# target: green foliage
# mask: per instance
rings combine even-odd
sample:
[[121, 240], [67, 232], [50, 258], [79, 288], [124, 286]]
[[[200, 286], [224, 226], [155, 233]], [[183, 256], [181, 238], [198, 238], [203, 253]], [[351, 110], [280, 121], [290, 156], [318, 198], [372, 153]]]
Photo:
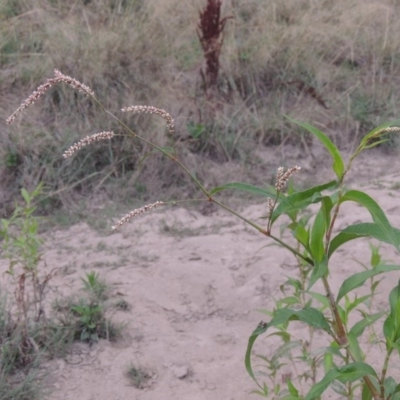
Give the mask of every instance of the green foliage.
[[71, 308], [71, 311], [78, 316], [79, 320], [77, 326], [77, 331], [80, 332], [80, 340], [82, 341], [97, 342], [99, 338], [98, 331], [101, 323], [103, 319], [103, 311], [102, 307], [98, 305], [88, 304], [84, 301], [81, 301], [79, 304], [75, 305]]
[[36, 208], [35, 203], [40, 198], [42, 191], [42, 186], [40, 183], [30, 194], [25, 188], [21, 189], [21, 196], [25, 205], [16, 204], [14, 211], [9, 219], [1, 219], [0, 239], [2, 239], [0, 256], [8, 260], [9, 266], [6, 272], [10, 278], [15, 288], [15, 298], [18, 309], [17, 317], [18, 323], [24, 324], [26, 331], [31, 318], [38, 321], [44, 316], [42, 304], [46, 287], [53, 275], [53, 271], [43, 274], [40, 270], [42, 240], [39, 235], [39, 219], [35, 214]]
[[[291, 343], [297, 338], [289, 329], [290, 322], [298, 320], [309, 327], [309, 340], [302, 339], [303, 349], [307, 351], [308, 357], [303, 357], [297, 352], [297, 360], [301, 360], [308, 365], [309, 371], [296, 377], [299, 384], [303, 378], [309, 385], [308, 393], [299, 394], [292, 386], [292, 382], [276, 392], [275, 374], [281, 367], [280, 363], [275, 363], [269, 378], [274, 388], [276, 399], [301, 398], [305, 400], [319, 399], [328, 386], [342, 397], [352, 399], [362, 389], [362, 399], [392, 399], [398, 385], [392, 377], [386, 378], [390, 358], [394, 349], [400, 351], [400, 284], [392, 290], [389, 296], [389, 313], [383, 323], [383, 332], [386, 344], [386, 355], [382, 356], [383, 366], [381, 372], [377, 372], [367, 363], [366, 356], [360, 345], [360, 339], [367, 329], [373, 329], [374, 325], [385, 316], [385, 312], [372, 312], [372, 301], [379, 283], [373, 279], [378, 275], [400, 270], [400, 265], [390, 265], [383, 262], [377, 246], [371, 246], [371, 266], [362, 271], [344, 279], [335, 300], [329, 284], [329, 264], [330, 258], [340, 246], [351, 240], [368, 237], [390, 244], [399, 251], [399, 230], [391, 225], [384, 212], [370, 196], [358, 190], [345, 190], [343, 183], [346, 175], [356, 157], [364, 150], [371, 147], [371, 138], [379, 140], [384, 134], [388, 124], [372, 131], [362, 139], [360, 145], [346, 167], [337, 148], [322, 132], [305, 124], [299, 124], [314, 134], [327, 149], [333, 160], [332, 169], [339, 181], [326, 188], [310, 189], [309, 196], [302, 195], [300, 201], [288, 200], [299, 194], [293, 193], [286, 196], [287, 203], [282, 203], [281, 194], [276, 196], [278, 206], [269, 214], [270, 230], [279, 216], [286, 214], [291, 220], [292, 224], [286, 224], [284, 229], [289, 229], [297, 242], [296, 246], [278, 242], [291, 252], [298, 259], [300, 277], [304, 280], [289, 279], [286, 285], [292, 288], [291, 295], [277, 301], [275, 310], [263, 312], [273, 317], [269, 322], [260, 324], [252, 334], [249, 339], [245, 360], [247, 371], [259, 387], [257, 393], [266, 397], [271, 392], [265, 382], [259, 382], [258, 374], [253, 369], [253, 348], [258, 337], [265, 334], [270, 328], [275, 328], [286, 343]], [[370, 213], [373, 222], [364, 222], [351, 225], [343, 229], [332, 238], [333, 229], [341, 205], [346, 201], [355, 201]], [[313, 333], [316, 329], [325, 331], [331, 343], [328, 348], [323, 349], [324, 357], [309, 352], [308, 347], [313, 338]], [[297, 219], [310, 204], [319, 204], [319, 209], [312, 223], [300, 224]], [[364, 285], [369, 280], [369, 295], [348, 297], [356, 289]], [[364, 317], [350, 327], [349, 315], [356, 310]], [[309, 290], [317, 281], [321, 281], [326, 293], [316, 293]], [[323, 367], [325, 374], [322, 380], [317, 381], [315, 371]], [[310, 306], [315, 300], [320, 304], [318, 309]], [[265, 359], [270, 369], [273, 357]], [[329, 188], [331, 193], [324, 195], [320, 193]], [[309, 265], [309, 269], [304, 269], [304, 263]], [[288, 354], [292, 354], [293, 349], [287, 350]], [[330, 317], [326, 314], [330, 308]], [[290, 307], [296, 305], [296, 310]], [[311, 197], [312, 201], [305, 200]]]
[[[62, 326], [71, 332], [73, 337], [78, 340], [91, 343], [96, 342], [101, 338], [113, 341], [120, 336], [122, 328], [122, 324], [116, 324], [107, 316], [108, 304], [105, 303], [108, 298], [109, 287], [106, 282], [95, 272], [86, 273], [85, 278], [81, 278], [83, 286], [82, 289], [86, 296], [79, 298], [77, 302], [72, 298], [67, 300], [64, 304], [60, 303], [55, 307], [59, 314], [59, 318]], [[128, 305], [122, 303], [120, 307], [127, 309]]]
[[106, 300], [108, 297], [107, 293], [108, 291], [108, 287], [106, 283], [100, 278], [98, 273], [93, 271], [89, 273], [86, 273], [86, 277], [81, 279], [83, 285], [83, 289], [89, 296], [92, 300], [100, 302]]
[[121, 332], [121, 326], [115, 324], [105, 315], [106, 309], [104, 302], [108, 297], [108, 285], [94, 272], [87, 273], [82, 280], [85, 297], [76, 303], [68, 304], [66, 315], [63, 319], [61, 308], [56, 311], [56, 316], [54, 320], [45, 315], [45, 301], [46, 287], [53, 276], [53, 271], [45, 274], [41, 270], [42, 255], [41, 248], [43, 242], [39, 234], [39, 218], [35, 214], [37, 202], [42, 192], [42, 185], [38, 185], [31, 193], [22, 188], [21, 193], [22, 201], [16, 204], [14, 211], [10, 218], [1, 220], [0, 239], [0, 255], [8, 261], [8, 268], [6, 272], [10, 280], [15, 297], [7, 302], [2, 292], [0, 295], [0, 398], [7, 400], [34, 400], [42, 398], [39, 381], [36, 377], [39, 365], [45, 353], [47, 357], [55, 357], [65, 354], [69, 344], [75, 339], [94, 343], [100, 338], [115, 340]]

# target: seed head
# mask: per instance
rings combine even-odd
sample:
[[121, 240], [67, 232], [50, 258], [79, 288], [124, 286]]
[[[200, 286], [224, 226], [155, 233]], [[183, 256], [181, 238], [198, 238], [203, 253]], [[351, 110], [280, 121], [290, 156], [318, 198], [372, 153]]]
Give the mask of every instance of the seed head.
[[272, 215], [274, 209], [275, 203], [273, 199], [271, 198], [267, 198], [268, 213], [268, 217], [269, 219]]
[[75, 79], [69, 76], [62, 74], [59, 70], [55, 69], [54, 72], [55, 78], [57, 82], [64, 82], [71, 86], [75, 89], [79, 90], [81, 92], [85, 93], [86, 95], [93, 96], [94, 98], [94, 93], [89, 87]]
[[143, 207], [136, 209], [127, 214], [116, 223], [112, 228], [113, 231], [119, 228], [130, 220], [135, 217], [143, 214], [161, 206], [165, 204], [165, 203], [161, 201], [157, 201], [157, 202], [143, 206]]
[[41, 85], [25, 100], [21, 104], [6, 120], [7, 124], [11, 124], [15, 121], [17, 114], [21, 112], [25, 109], [34, 104], [50, 87], [56, 83], [60, 82], [64, 82], [68, 84], [74, 88], [88, 95], [94, 96], [94, 92], [88, 87], [75, 79], [68, 76], [64, 75], [56, 69], [54, 71], [54, 78], [47, 79], [46, 83]]
[[158, 108], [151, 106], [146, 106], [136, 105], [138, 106], [133, 106], [122, 108], [122, 112], [126, 112], [141, 113], [157, 114], [161, 116], [166, 122], [168, 130], [171, 134], [174, 133], [175, 128], [174, 127], [174, 121], [172, 117], [168, 112], [163, 109]]
[[114, 137], [114, 132], [110, 131], [105, 131], [103, 132], [97, 133], [86, 137], [83, 139], [77, 142], [70, 147], [64, 152], [63, 156], [64, 158], [68, 158], [72, 156], [72, 155], [83, 147], [97, 141], [104, 140], [108, 140]]
[[283, 167], [279, 167], [277, 171], [275, 187], [278, 192], [279, 192], [285, 187], [287, 182], [292, 175], [296, 172], [301, 170], [301, 167], [297, 166], [290, 168], [285, 172]]
[[400, 127], [386, 127], [388, 128], [384, 128], [381, 132], [380, 130], [380, 133], [391, 132], [398, 132], [400, 131]]

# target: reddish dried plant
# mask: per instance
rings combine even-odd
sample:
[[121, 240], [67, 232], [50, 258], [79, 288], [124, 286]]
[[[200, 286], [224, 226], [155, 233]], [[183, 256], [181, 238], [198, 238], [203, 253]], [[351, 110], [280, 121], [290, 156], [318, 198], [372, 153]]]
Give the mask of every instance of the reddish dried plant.
[[206, 88], [214, 86], [217, 84], [219, 69], [219, 59], [223, 42], [223, 32], [226, 22], [230, 17], [221, 18], [221, 0], [207, 0], [207, 4], [203, 10], [199, 14], [199, 20], [197, 33], [202, 47], [204, 56], [206, 63], [206, 72], [202, 74], [205, 85]]

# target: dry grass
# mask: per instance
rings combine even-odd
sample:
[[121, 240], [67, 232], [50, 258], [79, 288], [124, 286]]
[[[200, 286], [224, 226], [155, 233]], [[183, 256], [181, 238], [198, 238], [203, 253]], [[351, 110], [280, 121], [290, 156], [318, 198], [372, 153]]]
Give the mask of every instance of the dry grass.
[[287, 142], [298, 131], [281, 117], [286, 114], [313, 124], [332, 135], [339, 144], [345, 145], [356, 135], [395, 117], [399, 108], [400, 44], [397, 34], [400, 28], [400, 5], [393, 0], [338, 0], [334, 2], [309, 0], [275, 0], [264, 2], [253, 0], [224, 0], [221, 15], [234, 17], [226, 22], [220, 60], [218, 90], [212, 98], [203, 96], [200, 71], [204, 66], [203, 54], [196, 31], [199, 13], [206, 1], [150, 0], [144, 2], [132, 0], [85, 0], [73, 2], [58, 0], [0, 0], [0, 90], [0, 154], [2, 179], [10, 197], [17, 186], [33, 186], [44, 180], [53, 195], [46, 203], [47, 208], [75, 204], [75, 195], [96, 191], [100, 184], [118, 179], [127, 189], [124, 197], [129, 198], [140, 190], [154, 195], [175, 185], [185, 185], [180, 173], [158, 156], [148, 157], [143, 167], [140, 161], [148, 152], [147, 148], [123, 139], [99, 146], [89, 152], [82, 151], [72, 168], [62, 161], [62, 153], [74, 142], [87, 135], [103, 130], [119, 130], [92, 103], [65, 87], [56, 86], [11, 128], [5, 127], [5, 118], [13, 112], [23, 98], [45, 80], [54, 68], [75, 77], [93, 89], [103, 104], [116, 114], [124, 105], [151, 104], [167, 110], [175, 118], [176, 132], [168, 137], [162, 120], [146, 116], [124, 115], [126, 122], [160, 144], [176, 141], [187, 157], [186, 163], [201, 174], [203, 158], [219, 163], [235, 160], [250, 162], [255, 147]]

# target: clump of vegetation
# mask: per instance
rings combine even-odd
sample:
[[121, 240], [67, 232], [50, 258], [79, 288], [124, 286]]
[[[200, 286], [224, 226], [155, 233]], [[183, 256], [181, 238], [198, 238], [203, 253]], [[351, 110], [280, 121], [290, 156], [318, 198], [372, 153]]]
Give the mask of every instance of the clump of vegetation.
[[39, 226], [38, 219], [34, 214], [36, 209], [34, 203], [41, 194], [41, 184], [30, 193], [26, 189], [21, 190], [23, 204], [17, 204], [11, 217], [1, 220], [0, 236], [1, 242], [0, 255], [8, 261], [8, 268], [6, 272], [12, 285], [14, 297], [6, 299], [6, 293], [1, 293], [0, 308], [0, 390], [4, 399], [36, 399], [40, 392], [35, 380], [37, 373], [36, 369], [43, 355], [45, 348], [51, 347], [56, 336], [52, 326], [46, 319], [44, 299], [46, 295], [48, 283], [54, 275], [54, 271], [45, 271], [41, 258], [41, 241], [38, 230]]
[[[390, 358], [400, 350], [400, 282], [395, 285], [388, 296], [387, 311], [375, 313], [371, 308], [364, 310], [375, 294], [377, 283], [372, 281], [376, 276], [400, 270], [400, 265], [391, 265], [381, 261], [379, 253], [374, 248], [370, 268], [345, 278], [336, 295], [331, 288], [330, 279], [331, 258], [341, 246], [351, 241], [368, 237], [390, 245], [400, 252], [400, 230], [392, 226], [383, 210], [366, 192], [345, 187], [347, 175], [357, 157], [363, 152], [387, 141], [387, 135], [400, 132], [400, 127], [392, 127], [390, 123], [383, 124], [365, 135], [346, 162], [335, 144], [321, 131], [312, 126], [289, 118], [290, 122], [304, 128], [323, 145], [332, 159], [333, 180], [304, 190], [296, 191], [292, 186], [286, 194], [285, 189], [290, 178], [302, 169], [298, 166], [286, 169], [279, 167], [276, 174], [275, 185], [266, 188], [235, 182], [209, 188], [181, 161], [179, 150], [175, 147], [163, 147], [140, 135], [102, 105], [86, 85], [56, 70], [55, 77], [50, 79], [23, 102], [18, 112], [32, 105], [34, 100], [43, 96], [53, 83], [63, 83], [84, 93], [101, 109], [126, 131], [127, 136], [149, 146], [169, 159], [185, 173], [203, 195], [202, 199], [197, 198], [193, 200], [211, 202], [237, 217], [267, 238], [287, 250], [297, 260], [298, 274], [282, 286], [284, 293], [289, 289], [290, 295], [277, 301], [275, 309], [264, 313], [271, 317], [268, 322], [261, 321], [250, 337], [245, 357], [245, 365], [248, 372], [258, 386], [257, 394], [276, 399], [317, 400], [329, 387], [343, 398], [351, 399], [356, 398], [380, 400], [392, 400], [400, 397], [400, 384], [390, 375]], [[234, 189], [263, 196], [266, 203], [266, 213], [263, 218], [264, 223], [254, 222], [231, 208], [218, 198], [220, 192]], [[265, 377], [273, 386], [271, 391], [269, 383], [260, 380], [254, 369], [253, 346], [258, 337], [272, 329], [272, 335], [281, 339], [283, 344], [272, 357], [257, 356], [265, 362], [269, 372]], [[102, 309], [93, 299], [87, 303], [82, 303], [74, 306], [73, 310], [80, 317], [81, 339], [86, 340], [98, 340], [98, 317]], [[361, 339], [366, 329], [377, 326], [379, 320], [384, 317], [384, 321], [379, 326], [384, 347], [380, 366], [375, 366], [377, 360], [369, 360], [367, 351], [363, 350]], [[351, 200], [367, 210], [373, 222], [357, 222], [339, 230], [335, 224], [343, 204]], [[131, 220], [145, 213], [177, 202], [157, 201], [132, 211], [116, 222], [112, 229], [119, 229]], [[83, 139], [70, 147], [63, 155], [67, 158], [71, 157], [86, 144], [113, 140], [114, 134], [102, 132]], [[131, 106], [121, 111], [158, 114], [165, 120], [169, 132], [174, 133], [174, 122], [168, 111], [149, 106]], [[285, 374], [282, 384], [276, 384], [276, 374], [282, 365], [280, 360], [284, 356], [292, 362], [293, 373]], [[295, 241], [285, 239], [274, 231], [277, 220], [285, 216], [288, 221], [283, 229], [289, 230]], [[93, 274], [85, 278], [85, 289], [91, 294], [98, 293], [98, 277]], [[326, 339], [324, 347], [312, 350], [314, 331], [320, 331]], [[359, 297], [353, 292], [368, 280], [372, 280], [368, 295]], [[306, 341], [300, 329], [290, 330], [293, 321], [302, 323], [308, 328], [309, 336]], [[349, 315], [358, 310], [363, 318], [354, 324]], [[307, 212], [311, 205], [320, 207], [312, 219]], [[314, 292], [317, 281], [321, 284], [322, 290]], [[301, 371], [296, 367], [303, 363]]]
[[69, 331], [73, 340], [78, 340], [92, 344], [99, 341], [99, 339], [106, 339], [110, 341], [116, 341], [120, 336], [123, 328], [122, 324], [115, 323], [107, 314], [110, 306], [107, 302], [110, 290], [108, 284], [95, 272], [93, 271], [86, 274], [81, 280], [83, 284], [82, 290], [85, 296], [73, 295], [64, 299], [56, 299], [53, 307], [60, 325], [65, 329]]
[[138, 389], [143, 389], [151, 378], [151, 374], [147, 371], [141, 368], [136, 367], [132, 363], [128, 368], [126, 372], [126, 376], [132, 386]]
[[85, 295], [76, 302], [69, 303], [67, 309], [58, 308], [55, 315], [49, 315], [46, 300], [49, 284], [56, 273], [56, 269], [49, 270], [42, 260], [42, 240], [39, 235], [40, 217], [35, 215], [36, 208], [35, 204], [41, 198], [42, 184], [31, 192], [21, 189], [23, 202], [17, 204], [10, 219], [1, 219], [0, 236], [0, 256], [8, 261], [8, 269], [6, 273], [13, 289], [10, 293], [0, 291], [0, 398], [7, 400], [33, 400], [41, 398], [41, 391], [38, 367], [43, 359], [53, 358], [65, 354], [70, 344], [76, 339], [93, 343], [100, 338], [115, 340], [120, 335], [122, 326], [114, 323], [106, 314], [107, 307], [105, 303], [109, 295], [109, 288], [105, 281], [95, 272], [87, 273], [82, 282]]

